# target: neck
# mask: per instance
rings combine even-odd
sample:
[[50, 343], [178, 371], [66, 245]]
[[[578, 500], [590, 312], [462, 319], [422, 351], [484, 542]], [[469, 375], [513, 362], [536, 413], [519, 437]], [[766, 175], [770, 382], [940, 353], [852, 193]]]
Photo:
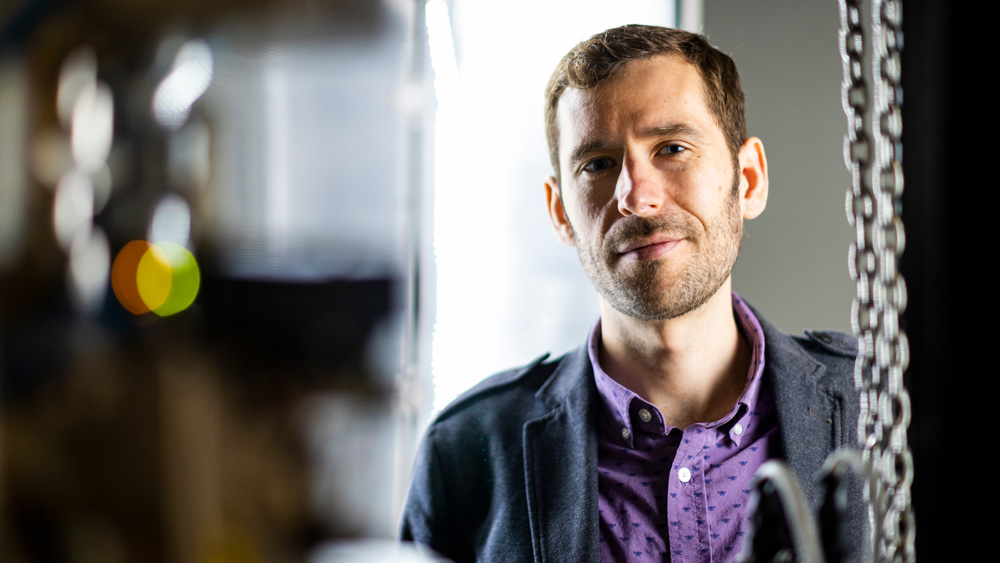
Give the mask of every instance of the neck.
[[602, 300], [602, 310], [600, 360], [602, 368], [614, 379], [660, 409], [668, 425], [683, 428], [697, 422], [710, 422], [720, 418], [730, 411], [745, 387], [751, 354], [749, 344], [737, 328], [732, 308], [731, 286], [728, 280], [710, 300], [700, 307], [677, 318], [654, 321], [637, 320], [615, 310]]

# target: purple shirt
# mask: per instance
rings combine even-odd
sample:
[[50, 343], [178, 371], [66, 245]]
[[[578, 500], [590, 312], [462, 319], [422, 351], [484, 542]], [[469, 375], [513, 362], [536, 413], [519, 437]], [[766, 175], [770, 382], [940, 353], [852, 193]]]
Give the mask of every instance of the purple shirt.
[[602, 403], [598, 428], [599, 544], [601, 561], [731, 562], [741, 550], [746, 523], [744, 513], [752, 477], [763, 462], [776, 455], [777, 441], [773, 394], [763, 379], [765, 340], [759, 322], [742, 299], [733, 292], [733, 309], [740, 329], [753, 349], [745, 390], [731, 411], [718, 421], [693, 424], [683, 430], [666, 425], [659, 409], [607, 375], [599, 365], [600, 319], [591, 331], [588, 349]]

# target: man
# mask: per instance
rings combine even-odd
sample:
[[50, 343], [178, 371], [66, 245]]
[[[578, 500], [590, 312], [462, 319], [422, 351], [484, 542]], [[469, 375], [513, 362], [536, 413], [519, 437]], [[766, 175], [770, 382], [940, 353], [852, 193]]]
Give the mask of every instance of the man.
[[[803, 484], [806, 498], [814, 508], [820, 496], [814, 479], [829, 452], [854, 442], [858, 403], [852, 379], [856, 342], [845, 334], [816, 331], [795, 339], [780, 332], [732, 292], [730, 275], [739, 250], [744, 221], [762, 213], [768, 197], [767, 163], [761, 140], [745, 135], [743, 93], [733, 61], [696, 34], [648, 26], [627, 26], [606, 31], [579, 44], [560, 62], [547, 88], [547, 133], [555, 175], [544, 183], [549, 215], [559, 240], [575, 248], [601, 299], [601, 315], [582, 348], [554, 361], [537, 360], [526, 368], [492, 376], [445, 409], [429, 429], [418, 458], [403, 521], [402, 534], [456, 561], [732, 561], [742, 548], [751, 478], [766, 459], [783, 458]], [[862, 530], [864, 511], [856, 508], [850, 530]]]

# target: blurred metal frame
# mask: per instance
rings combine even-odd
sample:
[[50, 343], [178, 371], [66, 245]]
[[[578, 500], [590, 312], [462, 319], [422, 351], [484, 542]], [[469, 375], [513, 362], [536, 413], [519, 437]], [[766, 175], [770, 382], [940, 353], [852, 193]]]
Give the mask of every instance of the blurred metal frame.
[[[420, 242], [420, 189], [424, 148], [422, 2], [240, 0], [207, 3], [193, 0], [163, 3], [122, 0], [25, 2], [0, 12], [0, 54], [25, 60], [31, 95], [26, 117], [33, 147], [37, 130], [58, 128], [55, 77], [68, 52], [85, 42], [96, 52], [99, 77], [124, 95], [116, 103], [116, 134], [143, 138], [128, 158], [136, 187], [156, 186], [164, 167], [164, 140], [136, 121], [136, 100], [151, 93], [149, 82], [135, 78], [155, 63], [156, 42], [175, 29], [195, 38], [225, 24], [292, 29], [297, 22], [335, 21], [339, 29], [359, 34], [377, 32], [380, 9], [409, 12], [410, 49], [400, 87], [417, 100], [402, 109], [406, 130], [401, 193], [408, 223], [401, 227], [405, 256], [399, 272], [380, 279], [285, 283], [279, 280], [231, 280], [209, 267], [196, 309], [168, 320], [128, 319], [110, 299], [92, 317], [75, 311], [65, 296], [65, 258], [53, 239], [51, 219], [52, 195], [32, 178], [27, 205], [29, 250], [0, 274], [0, 344], [19, 353], [5, 358], [46, 377], [11, 383], [12, 370], [0, 372], [6, 392], [0, 420], [0, 526], [0, 558], [6, 560], [115, 560], [188, 561], [210, 557], [247, 561], [300, 559], [325, 540], [394, 533], [395, 522], [357, 503], [357, 496], [374, 483], [351, 482], [344, 474], [371, 480], [392, 474], [378, 485], [401, 503], [416, 433], [414, 393], [423, 383], [416, 370]], [[368, 364], [375, 322], [399, 309], [405, 317], [388, 354], [397, 361], [388, 381]], [[121, 227], [112, 216], [100, 216], [102, 224]], [[213, 250], [209, 244], [203, 253], [210, 265]], [[358, 472], [366, 460], [377, 465]], [[327, 492], [317, 505], [316, 490]]]

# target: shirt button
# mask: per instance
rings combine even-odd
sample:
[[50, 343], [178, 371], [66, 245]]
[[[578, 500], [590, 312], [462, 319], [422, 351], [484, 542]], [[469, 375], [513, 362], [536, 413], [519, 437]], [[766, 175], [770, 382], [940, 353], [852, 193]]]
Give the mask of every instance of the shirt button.
[[684, 467], [679, 470], [677, 475], [679, 480], [684, 483], [690, 481], [691, 473], [689, 469]]
[[638, 412], [639, 418], [644, 422], [648, 422], [652, 419], [650, 411], [642, 407]]
[[733, 428], [733, 432], [737, 435], [741, 435], [743, 431], [743, 427], [740, 423], [736, 423]]
[[628, 429], [623, 427], [621, 433], [623, 438], [627, 440], [628, 438], [629, 440], [630, 433]]

